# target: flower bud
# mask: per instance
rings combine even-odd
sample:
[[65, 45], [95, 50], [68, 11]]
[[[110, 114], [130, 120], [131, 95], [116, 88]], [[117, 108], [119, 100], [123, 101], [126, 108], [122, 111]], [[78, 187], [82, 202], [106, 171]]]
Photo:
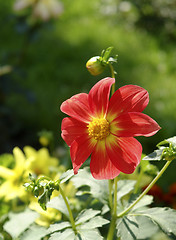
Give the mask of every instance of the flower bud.
[[86, 66], [86, 67], [91, 74], [95, 76], [101, 74], [104, 70], [106, 66], [107, 65], [102, 64], [101, 59], [100, 61], [100, 56], [96, 56], [91, 58], [87, 61]]

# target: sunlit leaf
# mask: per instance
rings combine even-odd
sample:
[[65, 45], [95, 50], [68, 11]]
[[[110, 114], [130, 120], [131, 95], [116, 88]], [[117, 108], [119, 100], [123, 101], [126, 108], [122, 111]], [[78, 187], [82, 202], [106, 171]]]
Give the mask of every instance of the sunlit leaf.
[[86, 230], [82, 229], [79, 231], [80, 235], [78, 239], [77, 237], [76, 240], [103, 240], [103, 238], [100, 234], [97, 229], [91, 230]]
[[58, 210], [69, 218], [69, 214], [65, 203], [61, 195], [57, 196], [59, 197], [54, 197], [54, 198], [49, 201], [51, 202], [48, 202], [47, 207], [53, 208]]
[[159, 208], [153, 208], [138, 212], [139, 215], [142, 215], [147, 217], [151, 219], [154, 223], [158, 225], [160, 229], [168, 235], [168, 236], [174, 238], [172, 239], [176, 239], [176, 211], [172, 209], [168, 208], [161, 208], [157, 207]]
[[73, 169], [69, 170], [68, 170], [61, 175], [60, 179], [60, 183], [63, 183], [67, 181], [73, 176], [74, 176], [74, 174]]
[[58, 232], [51, 235], [49, 239], [50, 240], [78, 240], [78, 239], [75, 235], [73, 230], [71, 229], [66, 229], [66, 230], [62, 232]]
[[91, 219], [87, 222], [84, 223], [79, 226], [79, 229], [94, 229], [99, 227], [103, 227], [102, 226], [109, 223], [109, 221], [100, 216], [95, 216], [95, 217]]
[[162, 153], [165, 148], [164, 146], [163, 148], [156, 150], [143, 158], [142, 160], [157, 161], [163, 160], [162, 159]]
[[171, 143], [173, 147], [176, 147], [176, 136], [174, 136], [174, 137], [166, 139], [167, 140], [162, 141], [158, 144], [156, 145], [159, 146], [164, 145], [170, 143]]
[[150, 237], [154, 234], [155, 234], [158, 229], [157, 225], [152, 222], [151, 220], [144, 216], [138, 216], [130, 214], [128, 215], [123, 217], [119, 220], [118, 221], [117, 228], [117, 232], [118, 238], [119, 236], [121, 240], [128, 240], [145, 239]]
[[[132, 211], [136, 211], [134, 210], [139, 209], [146, 206], [150, 205], [153, 201], [153, 196], [149, 195], [145, 195], [132, 209]], [[135, 202], [136, 198], [131, 202], [130, 201], [130, 205], [134, 200]]]
[[[108, 181], [104, 180], [98, 180], [94, 179], [88, 170], [86, 168], [84, 169], [79, 171], [79, 174], [75, 175], [72, 179], [72, 181], [74, 185], [76, 188], [80, 188], [84, 186], [88, 186], [90, 188], [89, 192], [93, 197], [97, 199], [104, 204], [106, 204], [108, 201], [109, 192], [108, 185]], [[88, 192], [87, 190], [86, 193]]]
[[3, 229], [7, 232], [15, 239], [16, 238], [30, 226], [35, 220], [38, 216], [38, 213], [35, 212], [31, 210], [27, 209], [23, 212], [19, 213], [11, 213], [9, 214], [9, 218], [10, 220], [5, 223]]
[[54, 233], [54, 232], [63, 230], [69, 227], [71, 227], [71, 224], [68, 222], [60, 222], [62, 223], [57, 223], [50, 225], [51, 226], [47, 229], [47, 233], [49, 234]]
[[87, 209], [89, 210], [84, 210], [80, 212], [80, 213], [76, 219], [76, 225], [82, 223], [83, 223], [89, 220], [90, 219], [91, 219], [100, 213], [100, 212], [99, 210]]
[[117, 236], [120, 237], [121, 240], [136, 240], [137, 238], [137, 236], [139, 229], [138, 223], [135, 217], [134, 216], [130, 216], [128, 215], [126, 216], [125, 216], [118, 221], [117, 228]]
[[42, 238], [43, 237], [47, 235], [47, 229], [38, 225], [32, 225], [34, 226], [30, 226], [30, 228], [26, 231], [24, 232], [20, 238], [22, 240], [41, 240]]
[[138, 225], [138, 231], [137, 235], [138, 239], [145, 239], [149, 238], [155, 234], [158, 230], [158, 229], [157, 225], [152, 222], [154, 221], [150, 221], [152, 220], [144, 216], [136, 216], [136, 218]]
[[119, 200], [124, 196], [132, 191], [134, 188], [136, 181], [132, 180], [119, 180], [118, 182], [117, 199]]

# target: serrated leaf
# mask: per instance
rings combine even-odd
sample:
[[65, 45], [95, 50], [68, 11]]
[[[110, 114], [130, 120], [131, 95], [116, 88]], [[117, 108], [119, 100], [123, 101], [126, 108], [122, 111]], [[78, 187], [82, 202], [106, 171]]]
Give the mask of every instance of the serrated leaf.
[[99, 234], [98, 230], [94, 229], [95, 230], [86, 230], [82, 229], [78, 232], [80, 233], [80, 237], [75, 240], [103, 240], [103, 237]]
[[172, 239], [176, 239], [176, 211], [172, 209], [168, 208], [153, 208], [138, 212], [138, 214], [143, 215], [151, 219], [154, 223], [158, 225], [160, 229], [168, 235], [168, 236], [174, 238]]
[[162, 156], [161, 158], [162, 154], [162, 153], [165, 148], [166, 147], [162, 147], [161, 149], [156, 150], [143, 158], [142, 160], [157, 161], [158, 161], [162, 160]]
[[19, 213], [10, 213], [9, 216], [10, 220], [5, 223], [3, 227], [5, 231], [9, 233], [14, 239], [16, 238], [30, 226], [35, 220], [39, 215], [35, 212], [31, 210], [27, 209], [23, 212]]
[[132, 209], [132, 211], [134, 211], [140, 208], [150, 205], [153, 201], [153, 196], [149, 195], [145, 195]]
[[80, 212], [76, 219], [76, 223], [75, 221], [76, 225], [77, 225], [81, 223], [83, 223], [94, 217], [100, 213], [100, 212], [99, 210], [87, 209], [89, 210], [84, 210]]
[[[104, 204], [106, 204], [108, 201], [109, 194], [108, 181], [104, 180], [98, 180], [94, 179], [90, 173], [91, 172], [88, 172], [87, 168], [84, 169], [79, 171], [79, 174], [75, 175], [72, 179], [72, 181], [75, 187], [78, 188], [85, 186], [89, 186], [90, 187], [90, 191], [89, 192], [93, 197], [97, 199]], [[84, 192], [78, 192], [84, 194], [86, 193]], [[88, 191], [85, 192], [88, 193]]]
[[45, 236], [47, 235], [47, 229], [38, 225], [32, 225], [34, 226], [30, 226], [30, 228], [26, 231], [24, 232], [20, 238], [20, 240], [40, 240]]
[[124, 196], [132, 191], [134, 188], [136, 181], [132, 180], [119, 180], [118, 185], [117, 195], [117, 199], [119, 200]]
[[125, 216], [121, 219], [119, 221], [117, 225], [117, 234], [120, 238], [122, 240], [133, 240], [140, 239], [140, 240], [148, 238], [154, 235], [158, 229], [157, 225], [152, 222], [151, 220], [144, 216], [137, 216], [132, 214], [128, 214], [130, 215]]
[[54, 232], [63, 230], [69, 227], [71, 227], [71, 224], [68, 222], [60, 222], [62, 223], [57, 223], [50, 225], [51, 226], [47, 229], [47, 233], [49, 234], [54, 233]]
[[166, 139], [158, 144], [157, 146], [164, 145], [168, 143], [171, 143], [173, 147], [176, 147], [176, 136], [174, 136], [174, 137]]
[[121, 240], [136, 240], [137, 238], [137, 236], [139, 228], [136, 218], [134, 216], [130, 216], [129, 215], [125, 216], [118, 221], [117, 228], [117, 236], [120, 237]]
[[137, 238], [141, 240], [143, 239], [147, 239], [154, 235], [158, 230], [158, 226], [151, 221], [150, 219], [144, 216], [136, 216], [137, 224], [138, 222], [138, 227]]
[[96, 216], [90, 220], [89, 221], [84, 223], [79, 226], [79, 229], [94, 229], [99, 227], [103, 227], [102, 226], [109, 223], [109, 221], [100, 216]]
[[60, 183], [63, 183], [67, 181], [73, 176], [74, 176], [74, 174], [73, 169], [69, 170], [68, 170], [61, 175], [60, 179]]
[[66, 230], [60, 233], [60, 232], [55, 233], [50, 236], [49, 240], [78, 240], [74, 233], [72, 229], [66, 229]]
[[62, 213], [69, 218], [69, 214], [67, 208], [63, 199], [61, 195], [57, 196], [59, 197], [54, 197], [54, 198], [49, 201], [51, 202], [48, 202], [47, 207], [53, 208], [58, 210]]

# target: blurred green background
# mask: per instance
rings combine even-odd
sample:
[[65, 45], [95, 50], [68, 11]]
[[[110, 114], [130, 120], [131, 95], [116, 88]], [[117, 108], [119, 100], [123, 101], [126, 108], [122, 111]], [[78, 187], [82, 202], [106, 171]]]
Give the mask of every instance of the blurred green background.
[[[150, 102], [145, 112], [157, 121], [162, 128], [155, 136], [148, 138], [140, 137], [145, 153], [151, 152], [159, 141], [176, 135], [176, 7], [176, 0], [91, 0], [87, 1], [79, 0], [72, 1], [68, 0], [63, 0], [63, 13], [56, 19], [51, 19], [47, 21], [35, 21], [30, 19], [31, 10], [14, 11], [14, 0], [0, 0], [0, 64], [1, 70], [0, 83], [0, 153], [11, 152], [14, 146], [22, 147], [28, 145], [39, 147], [37, 133], [44, 129], [54, 132], [56, 146], [65, 144], [60, 136], [60, 126], [63, 115], [60, 110], [61, 103], [74, 94], [81, 92], [88, 92], [95, 82], [111, 74], [108, 70], [96, 78], [91, 76], [86, 69], [85, 64], [90, 57], [100, 55], [101, 51], [110, 46], [114, 46], [113, 54], [118, 54], [118, 63], [113, 66], [117, 72], [117, 87], [126, 84], [137, 84], [147, 89], [150, 95]], [[5, 66], [9, 66], [12, 68], [4, 74], [1, 69]]]

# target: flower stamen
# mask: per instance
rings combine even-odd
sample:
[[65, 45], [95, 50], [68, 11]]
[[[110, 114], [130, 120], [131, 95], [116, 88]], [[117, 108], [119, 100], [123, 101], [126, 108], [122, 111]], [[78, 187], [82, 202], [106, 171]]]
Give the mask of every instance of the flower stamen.
[[95, 118], [94, 120], [93, 118], [93, 121], [89, 123], [88, 128], [89, 135], [95, 139], [96, 140], [101, 140], [108, 136], [110, 133], [110, 125], [108, 121], [104, 118], [100, 118], [100, 119]]

